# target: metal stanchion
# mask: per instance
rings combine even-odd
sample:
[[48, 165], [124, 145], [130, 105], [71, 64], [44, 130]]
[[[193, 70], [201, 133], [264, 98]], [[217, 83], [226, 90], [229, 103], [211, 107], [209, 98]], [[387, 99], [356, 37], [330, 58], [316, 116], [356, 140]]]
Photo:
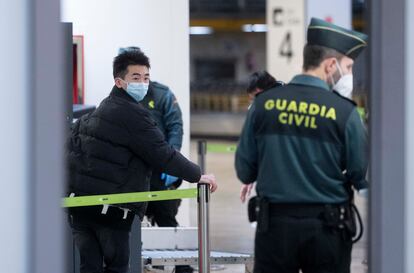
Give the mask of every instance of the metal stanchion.
[[209, 230], [209, 204], [208, 204], [210, 197], [210, 192], [208, 184], [199, 184], [198, 187], [198, 233], [199, 255], [199, 273], [210, 273], [210, 253]]
[[[210, 252], [209, 229], [209, 208], [210, 192], [209, 185], [200, 183], [198, 185], [198, 234], [199, 256], [199, 273], [210, 273]], [[205, 163], [206, 145], [206, 141], [198, 141], [198, 162], [200, 166], [202, 173], [206, 172], [205, 171]]]
[[207, 148], [207, 142], [204, 140], [199, 140], [198, 143], [198, 165], [199, 165], [201, 169], [201, 173], [204, 174], [205, 172], [205, 159]]

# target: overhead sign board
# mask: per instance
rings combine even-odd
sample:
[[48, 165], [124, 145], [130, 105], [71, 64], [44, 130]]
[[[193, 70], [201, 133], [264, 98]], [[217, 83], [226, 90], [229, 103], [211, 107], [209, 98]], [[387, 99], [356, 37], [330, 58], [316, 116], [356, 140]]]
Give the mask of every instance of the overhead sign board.
[[302, 71], [302, 62], [303, 46], [305, 42], [305, 0], [267, 0], [267, 23], [268, 27], [267, 36], [267, 71], [278, 79], [286, 82], [290, 81], [292, 77]]

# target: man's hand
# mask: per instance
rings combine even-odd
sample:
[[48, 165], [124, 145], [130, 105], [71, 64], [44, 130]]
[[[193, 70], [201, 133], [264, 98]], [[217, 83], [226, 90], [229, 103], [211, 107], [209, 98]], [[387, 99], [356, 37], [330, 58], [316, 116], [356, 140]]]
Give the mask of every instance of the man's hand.
[[251, 193], [252, 188], [254, 187], [254, 183], [250, 183], [252, 184], [246, 184], [241, 187], [240, 195], [240, 199], [242, 203], [244, 203], [246, 199], [246, 197], [249, 197]]
[[199, 183], [204, 183], [209, 184], [211, 192], [217, 191], [216, 190], [218, 186], [217, 185], [215, 176], [212, 174], [205, 174], [201, 176]]

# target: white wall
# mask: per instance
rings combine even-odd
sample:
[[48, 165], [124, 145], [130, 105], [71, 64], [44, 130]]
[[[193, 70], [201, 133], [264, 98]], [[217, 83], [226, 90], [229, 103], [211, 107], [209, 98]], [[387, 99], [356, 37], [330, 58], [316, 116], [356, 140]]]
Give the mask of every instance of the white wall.
[[307, 19], [306, 24], [309, 24], [311, 18], [316, 17], [325, 20], [330, 20], [334, 24], [338, 25], [345, 28], [352, 29], [352, 4], [351, 0], [306, 0], [307, 9], [306, 13], [307, 15]]
[[[187, 0], [176, 1], [172, 0], [159, 0], [155, 1], [141, 0], [62, 0], [62, 20], [66, 22], [73, 22], [73, 35], [84, 35], [85, 67], [85, 103], [96, 105], [108, 95], [113, 85], [112, 68], [112, 62], [120, 47], [131, 46], [139, 46], [151, 60], [151, 79], [168, 85], [176, 95], [183, 113], [184, 129], [184, 137], [182, 151], [185, 155], [189, 154], [189, 23], [189, 5]], [[188, 201], [184, 201], [180, 208], [179, 223], [186, 226], [189, 222]]]

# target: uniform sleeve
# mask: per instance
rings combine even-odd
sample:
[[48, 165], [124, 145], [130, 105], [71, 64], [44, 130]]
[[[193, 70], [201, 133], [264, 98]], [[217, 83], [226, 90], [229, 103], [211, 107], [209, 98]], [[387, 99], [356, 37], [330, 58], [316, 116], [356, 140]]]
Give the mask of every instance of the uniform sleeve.
[[199, 166], [190, 161], [166, 142], [162, 133], [158, 128], [155, 123], [150, 117], [149, 113], [139, 115], [139, 122], [129, 122], [128, 127], [131, 137], [130, 147], [132, 151], [149, 165], [149, 166], [158, 171], [163, 171], [169, 174], [183, 179], [190, 182], [199, 182], [201, 175], [201, 171]]
[[254, 122], [254, 110], [255, 108], [254, 103], [249, 110], [242, 131], [238, 145], [235, 158], [235, 166], [236, 172], [238, 177], [242, 183], [247, 184], [253, 183], [257, 179], [258, 167], [258, 160], [256, 140], [254, 134], [253, 128]]
[[347, 180], [351, 182], [354, 187], [358, 190], [363, 189], [368, 187], [368, 183], [366, 179], [366, 176], [368, 164], [368, 153], [367, 132], [357, 111], [356, 107], [351, 114], [347, 122], [345, 130], [345, 138], [346, 160], [346, 174]]
[[175, 97], [173, 93], [169, 89], [165, 97], [163, 108], [163, 119], [167, 142], [175, 148], [175, 149], [180, 150], [182, 145], [183, 131], [183, 126], [182, 115], [181, 110]]

